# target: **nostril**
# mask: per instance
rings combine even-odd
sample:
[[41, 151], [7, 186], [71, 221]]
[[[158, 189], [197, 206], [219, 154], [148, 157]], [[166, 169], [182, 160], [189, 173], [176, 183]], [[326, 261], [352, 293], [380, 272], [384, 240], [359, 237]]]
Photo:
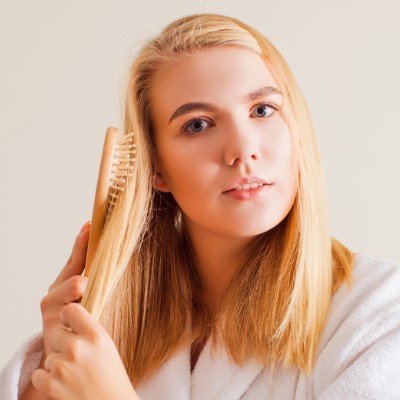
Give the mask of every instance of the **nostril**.
[[248, 162], [250, 159], [254, 161], [259, 159], [261, 155], [257, 152], [251, 154], [247, 153], [247, 155], [243, 154], [244, 155], [238, 155], [234, 156], [230, 155], [226, 155], [224, 159], [226, 164], [230, 166], [234, 166], [238, 164], [236, 163], [243, 162]]

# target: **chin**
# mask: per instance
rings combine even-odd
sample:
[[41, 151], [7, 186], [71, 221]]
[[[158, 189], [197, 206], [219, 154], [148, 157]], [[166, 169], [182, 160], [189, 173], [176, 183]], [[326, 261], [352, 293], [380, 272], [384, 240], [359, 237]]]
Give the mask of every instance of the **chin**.
[[276, 227], [284, 218], [277, 221], [263, 224], [259, 220], [257, 224], [239, 224], [235, 226], [231, 226], [224, 230], [224, 234], [233, 238], [243, 238], [241, 239], [249, 238], [247, 239], [253, 238], [259, 235], [267, 232]]

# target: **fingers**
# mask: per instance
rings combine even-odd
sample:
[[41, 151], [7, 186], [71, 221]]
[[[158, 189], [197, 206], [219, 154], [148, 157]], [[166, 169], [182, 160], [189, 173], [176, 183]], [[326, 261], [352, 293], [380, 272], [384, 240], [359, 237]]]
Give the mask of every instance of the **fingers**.
[[[94, 339], [97, 337], [97, 330], [99, 325], [94, 321], [91, 315], [83, 306], [79, 304], [72, 303], [65, 306], [62, 310], [60, 314], [60, 319], [66, 326], [71, 328], [73, 333], [79, 334], [83, 334]], [[67, 336], [64, 332], [59, 332], [56, 334], [62, 336], [56, 336], [56, 340], [59, 337], [60, 341]]]
[[73, 343], [76, 338], [76, 334], [64, 327], [59, 327], [52, 332], [51, 339], [51, 343], [53, 348], [55, 352], [49, 354], [45, 361], [44, 366], [47, 371], [50, 371], [52, 368], [54, 358], [60, 353], [67, 351], [69, 352], [69, 349], [75, 349], [76, 345]]
[[90, 223], [88, 222], [83, 226], [81, 231], [76, 238], [71, 255], [66, 265], [61, 271], [59, 275], [52, 286], [56, 286], [65, 281], [69, 278], [75, 275], [81, 275], [85, 267], [86, 254], [87, 250], [88, 242], [90, 227]]
[[71, 255], [72, 263], [81, 266], [81, 271], [83, 271], [85, 264], [87, 247], [88, 245], [88, 240], [90, 229], [90, 223], [89, 221], [84, 224], [78, 236], [80, 236], [80, 240], [77, 240], [75, 244]]
[[74, 275], [59, 285], [47, 295], [43, 299], [41, 303], [41, 308], [42, 312], [48, 310], [46, 309], [55, 306], [61, 307], [72, 302], [79, 302], [82, 298], [84, 294], [89, 278], [84, 276], [78, 275]]
[[50, 373], [42, 369], [38, 369], [33, 372], [31, 379], [32, 383], [37, 390], [47, 399], [55, 399], [59, 398], [58, 394], [60, 391], [58, 386], [59, 386], [57, 381], [53, 379], [49, 379]]
[[55, 365], [59, 364], [63, 357], [61, 354], [57, 353], [51, 353], [46, 359], [44, 366], [45, 370], [45, 371], [50, 372], [57, 371], [58, 367]]
[[53, 365], [54, 359], [57, 359], [57, 355], [62, 353], [68, 358], [75, 360], [77, 357], [82, 356], [81, 340], [83, 337], [87, 340], [94, 342], [99, 339], [98, 324], [94, 322], [89, 312], [82, 306], [78, 304], [72, 303], [63, 308], [60, 314], [61, 322], [65, 325], [54, 329], [50, 339], [52, 347], [56, 353], [52, 353], [46, 358], [45, 365], [46, 370], [52, 370], [51, 366]]

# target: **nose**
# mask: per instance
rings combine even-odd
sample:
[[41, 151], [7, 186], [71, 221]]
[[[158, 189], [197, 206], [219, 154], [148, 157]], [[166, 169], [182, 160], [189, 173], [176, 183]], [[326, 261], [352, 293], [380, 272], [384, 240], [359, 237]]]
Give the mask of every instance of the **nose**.
[[256, 132], [249, 126], [239, 126], [239, 124], [234, 125], [232, 124], [226, 137], [224, 149], [224, 161], [227, 166], [235, 166], [239, 164], [245, 164], [260, 159], [261, 153]]

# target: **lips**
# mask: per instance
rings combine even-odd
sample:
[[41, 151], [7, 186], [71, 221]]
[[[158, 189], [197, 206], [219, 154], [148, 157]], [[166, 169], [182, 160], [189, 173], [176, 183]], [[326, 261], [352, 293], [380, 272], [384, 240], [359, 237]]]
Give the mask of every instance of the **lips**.
[[267, 185], [272, 185], [272, 183], [268, 182], [265, 180], [259, 177], [255, 176], [251, 176], [247, 177], [243, 177], [235, 181], [228, 189], [224, 190], [224, 192], [228, 192], [234, 190], [248, 190]]

